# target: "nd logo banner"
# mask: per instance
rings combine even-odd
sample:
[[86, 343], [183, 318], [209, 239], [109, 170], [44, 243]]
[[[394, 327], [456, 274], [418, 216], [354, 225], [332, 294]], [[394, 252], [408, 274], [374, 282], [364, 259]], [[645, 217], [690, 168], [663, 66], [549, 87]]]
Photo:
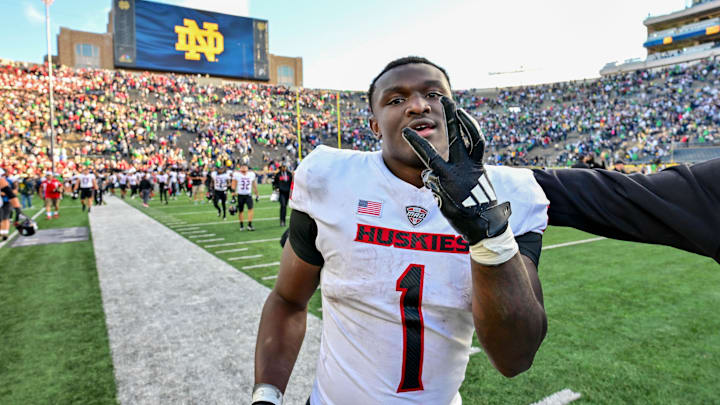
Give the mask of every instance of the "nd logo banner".
[[218, 24], [214, 23], [203, 22], [203, 29], [200, 29], [195, 21], [190, 19], [183, 19], [184, 26], [175, 25], [175, 31], [178, 35], [175, 47], [176, 51], [185, 51], [184, 59], [198, 61], [201, 59], [200, 53], [203, 53], [209, 62], [217, 62], [216, 55], [221, 54], [224, 50], [224, 36], [218, 31]]

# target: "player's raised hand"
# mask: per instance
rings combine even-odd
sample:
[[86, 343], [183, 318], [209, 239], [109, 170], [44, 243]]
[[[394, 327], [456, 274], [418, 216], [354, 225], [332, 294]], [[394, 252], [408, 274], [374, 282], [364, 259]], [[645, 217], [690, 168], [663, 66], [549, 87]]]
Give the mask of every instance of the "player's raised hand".
[[453, 101], [443, 96], [441, 100], [444, 111], [449, 149], [449, 158], [446, 162], [430, 143], [410, 128], [403, 128], [403, 136], [428, 169], [423, 171], [422, 178], [424, 183], [435, 195], [442, 213], [454, 229], [459, 233], [472, 245], [488, 238], [492, 238], [501, 234], [507, 229], [511, 210], [509, 202], [498, 204], [495, 192], [487, 176], [482, 163], [484, 152], [484, 138], [476, 121], [462, 109], [457, 109]]

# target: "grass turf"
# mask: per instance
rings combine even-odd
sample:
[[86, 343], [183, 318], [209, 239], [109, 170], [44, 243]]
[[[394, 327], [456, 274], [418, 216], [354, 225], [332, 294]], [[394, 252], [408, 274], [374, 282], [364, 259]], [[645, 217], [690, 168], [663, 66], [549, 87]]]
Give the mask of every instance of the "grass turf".
[[[541, 258], [540, 271], [549, 323], [548, 333], [531, 370], [513, 379], [506, 379], [496, 372], [483, 354], [472, 355], [461, 391], [465, 404], [529, 404], [567, 387], [582, 394], [579, 404], [631, 403], [635, 404], [720, 403], [720, 388], [716, 381], [720, 371], [720, 321], [713, 309], [720, 307], [720, 295], [714, 287], [720, 280], [717, 264], [709, 259], [668, 248], [601, 239], [590, 243], [545, 250]], [[278, 205], [263, 198], [256, 208], [255, 232], [239, 232], [235, 216], [221, 222], [210, 204], [194, 205], [182, 197], [166, 206], [153, 201], [150, 208], [142, 208], [138, 200], [127, 201], [263, 284], [272, 287], [278, 266], [247, 269], [243, 267], [280, 261], [280, 246], [276, 240], [259, 243], [245, 243], [254, 240], [279, 238], [283, 231], [278, 222]], [[544, 237], [544, 246], [592, 238], [589, 234], [566, 228], [549, 228]], [[315, 293], [310, 305], [311, 312], [321, 317], [319, 294]], [[270, 194], [269, 186], [261, 185], [261, 194]], [[203, 242], [199, 240], [218, 238], [223, 241]], [[200, 238], [198, 231], [214, 235]], [[197, 224], [197, 229], [181, 230]], [[261, 257], [229, 259], [257, 255]]]
[[[114, 377], [92, 243], [88, 241], [13, 248], [6, 245], [0, 252], [0, 342], [0, 404], [116, 404]], [[80, 211], [78, 202], [67, 199], [62, 201], [60, 218], [47, 221], [42, 213], [37, 219], [40, 229], [80, 226], [88, 226], [87, 214]], [[42, 201], [35, 200], [35, 210], [24, 210], [29, 214], [36, 211]]]

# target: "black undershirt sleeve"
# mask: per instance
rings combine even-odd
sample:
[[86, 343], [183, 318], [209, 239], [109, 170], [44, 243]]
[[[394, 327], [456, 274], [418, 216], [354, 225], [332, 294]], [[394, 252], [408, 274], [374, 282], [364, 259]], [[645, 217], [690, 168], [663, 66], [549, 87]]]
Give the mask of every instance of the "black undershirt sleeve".
[[520, 255], [521, 254], [528, 257], [535, 265], [539, 270], [539, 262], [542, 246], [542, 234], [533, 232], [529, 232], [522, 235], [515, 237], [517, 243], [518, 243]]
[[16, 197], [11, 187], [9, 186], [5, 186], [7, 187], [3, 187], [0, 191], [2, 191], [5, 196], [6, 196], [8, 200], [10, 200]]
[[691, 166], [675, 166], [652, 175], [634, 174], [627, 175], [613, 171], [581, 169], [534, 170], [534, 177], [543, 189], [550, 202], [548, 213], [550, 225], [567, 226], [610, 238], [671, 246], [713, 258], [720, 263], [720, 180], [720, 159], [715, 159]]
[[324, 260], [321, 254], [317, 249], [315, 243], [318, 232], [316, 223], [308, 214], [293, 209], [290, 216], [289, 235], [289, 239], [294, 252], [299, 258], [308, 263], [313, 265], [320, 266], [324, 265]]

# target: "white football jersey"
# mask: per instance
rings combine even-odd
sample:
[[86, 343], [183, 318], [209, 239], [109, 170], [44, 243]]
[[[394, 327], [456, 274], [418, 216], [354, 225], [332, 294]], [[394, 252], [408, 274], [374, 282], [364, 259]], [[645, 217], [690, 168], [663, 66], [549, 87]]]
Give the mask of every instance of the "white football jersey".
[[[438, 209], [432, 193], [426, 188], [418, 188], [394, 176], [385, 165], [380, 152], [356, 152], [320, 146], [307, 156], [297, 170], [290, 202], [291, 208], [307, 213], [317, 222], [318, 234], [315, 244], [324, 258], [321, 279], [323, 318], [322, 338], [311, 404], [461, 404], [459, 388], [464, 378], [474, 330], [471, 308], [472, 290], [468, 243], [457, 234]], [[543, 232], [547, 224], [547, 198], [528, 169], [485, 166], [500, 202], [510, 201], [512, 210], [510, 225], [516, 237], [528, 232]]]
[[251, 195], [252, 185], [256, 178], [255, 172], [249, 171], [245, 174], [243, 174], [239, 171], [234, 173], [233, 178], [236, 182], [236, 188], [235, 192], [239, 195]]
[[118, 174], [118, 181], [120, 185], [124, 185], [127, 184], [127, 176], [125, 173], [122, 173]]
[[219, 191], [226, 191], [230, 183], [230, 177], [227, 172], [221, 174], [214, 171], [210, 174], [214, 182], [214, 190]]
[[96, 178], [96, 176], [92, 173], [86, 174], [88, 175], [83, 174], [79, 175], [80, 187], [81, 188], [92, 188], [93, 186], [93, 182]]
[[158, 174], [156, 177], [156, 181], [159, 183], [167, 183], [168, 179], [168, 175], [166, 174]]

